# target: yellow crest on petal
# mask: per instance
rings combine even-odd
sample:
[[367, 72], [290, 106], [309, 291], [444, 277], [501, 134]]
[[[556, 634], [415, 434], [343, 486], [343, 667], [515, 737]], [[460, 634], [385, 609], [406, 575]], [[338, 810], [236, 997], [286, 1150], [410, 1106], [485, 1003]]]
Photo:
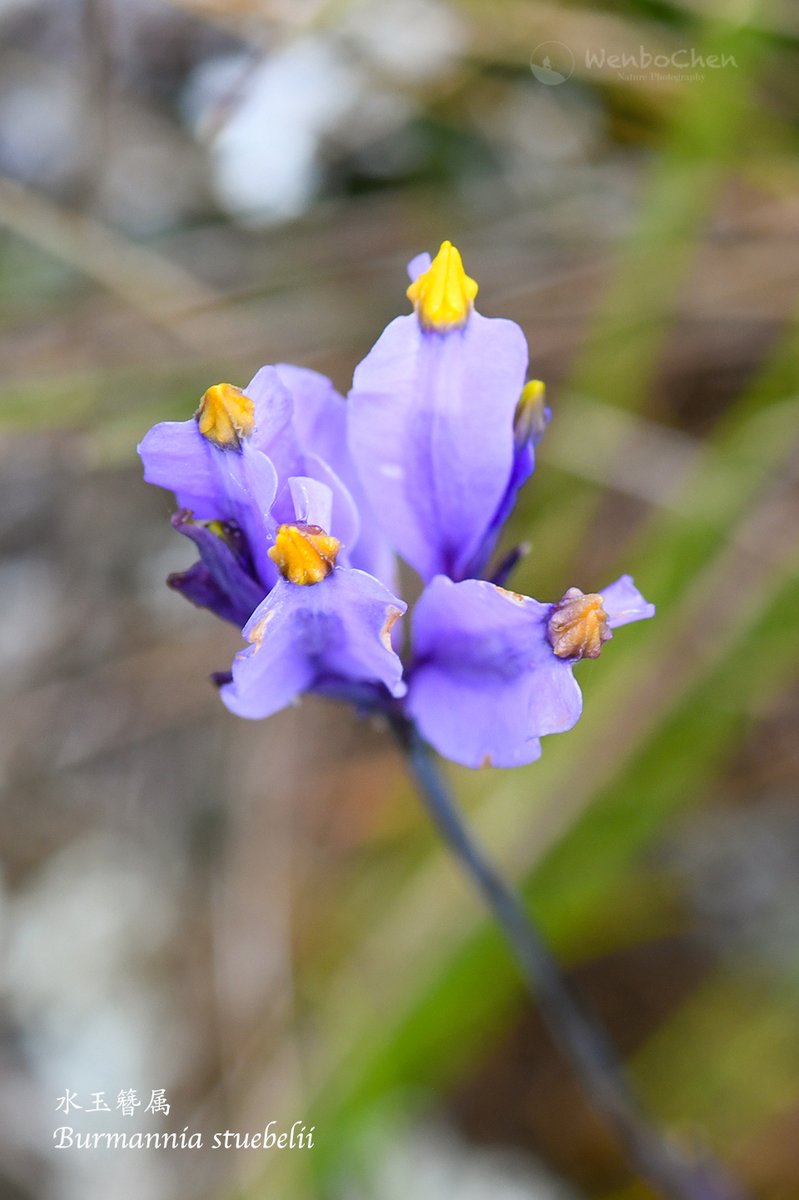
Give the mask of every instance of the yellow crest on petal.
[[240, 449], [242, 440], [251, 435], [254, 425], [254, 403], [241, 389], [228, 383], [221, 383], [212, 386], [205, 392], [195, 415], [197, 420], [200, 433], [215, 445], [223, 449]]
[[444, 332], [462, 326], [469, 317], [479, 287], [475, 280], [466, 275], [460, 253], [449, 241], [444, 241], [427, 271], [420, 274], [407, 290], [407, 297], [414, 305], [421, 324], [428, 329]]
[[599, 656], [602, 644], [612, 637], [601, 594], [584, 594], [579, 588], [570, 588], [556, 607], [548, 623], [548, 636], [556, 656], [563, 658], [595, 658]]
[[278, 529], [275, 545], [268, 550], [269, 556], [275, 563], [282, 577], [292, 583], [302, 585], [312, 585], [320, 582], [328, 576], [334, 568], [341, 545], [340, 541], [315, 525], [283, 524]]

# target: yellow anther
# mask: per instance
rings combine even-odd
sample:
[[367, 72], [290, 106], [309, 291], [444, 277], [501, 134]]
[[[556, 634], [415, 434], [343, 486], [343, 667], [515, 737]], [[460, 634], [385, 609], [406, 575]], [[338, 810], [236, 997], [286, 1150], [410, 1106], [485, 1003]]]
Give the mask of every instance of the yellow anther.
[[595, 658], [599, 656], [602, 644], [613, 636], [608, 626], [602, 596], [598, 594], [584, 594], [579, 588], [570, 588], [556, 607], [548, 623], [548, 635], [555, 654], [562, 658]]
[[212, 386], [205, 392], [195, 415], [197, 420], [200, 433], [215, 445], [224, 449], [240, 449], [242, 440], [251, 435], [254, 425], [254, 402], [240, 389], [228, 383], [221, 383]]
[[546, 429], [547, 419], [545, 404], [545, 384], [539, 380], [531, 380], [524, 386], [516, 408], [514, 419], [514, 433], [516, 442], [521, 446], [531, 440], [537, 442]]
[[334, 568], [341, 543], [318, 526], [299, 524], [284, 524], [279, 527], [275, 545], [267, 551], [285, 580], [298, 585], [312, 585], [324, 580]]
[[426, 328], [442, 332], [461, 326], [468, 320], [479, 285], [465, 273], [460, 253], [449, 241], [444, 241], [441, 246], [429, 269], [420, 275], [407, 289], [407, 297], [414, 305], [421, 324]]

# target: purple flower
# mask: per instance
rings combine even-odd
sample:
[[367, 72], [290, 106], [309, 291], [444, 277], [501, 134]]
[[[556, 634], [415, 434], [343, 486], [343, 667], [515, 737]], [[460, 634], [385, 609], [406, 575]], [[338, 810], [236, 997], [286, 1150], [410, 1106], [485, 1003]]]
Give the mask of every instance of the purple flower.
[[167, 584], [198, 606], [209, 609], [224, 620], [230, 621], [240, 628], [263, 597], [263, 585], [256, 579], [248, 546], [237, 524], [222, 522], [205, 523], [194, 521], [189, 510], [182, 510], [173, 516], [172, 522], [174, 529], [193, 540], [198, 549], [201, 559], [186, 571], [172, 574], [167, 578]]
[[512, 471], [502, 498], [485, 534], [483, 541], [472, 562], [470, 574], [479, 576], [484, 570], [504, 525], [513, 510], [518, 492], [531, 476], [535, 467], [535, 448], [543, 435], [551, 418], [551, 412], [544, 402], [545, 386], [541, 380], [531, 380], [523, 389], [517, 405], [514, 420], [514, 455]]
[[270, 554], [280, 574], [278, 582], [252, 614], [242, 632], [251, 645], [234, 657], [231, 681], [221, 688], [222, 700], [233, 713], [248, 718], [266, 718], [308, 691], [319, 691], [375, 706], [385, 697], [401, 697], [405, 692], [402, 663], [391, 644], [391, 629], [407, 606], [374, 577], [363, 571], [336, 565], [341, 544], [319, 524], [331, 506], [328, 489], [312, 480], [292, 480], [296, 502], [306, 502], [309, 519], [281, 525]]
[[[371, 703], [377, 703], [381, 683], [394, 698], [403, 695], [402, 664], [391, 645], [390, 632], [394, 621], [407, 607], [372, 576], [353, 568], [336, 567], [328, 579], [307, 588], [281, 579], [250, 618], [242, 633], [252, 644], [233, 659], [232, 682], [221, 688], [221, 697], [228, 708], [237, 715], [254, 719], [267, 717], [295, 701], [302, 693], [315, 690], [367, 703], [367, 687], [372, 692]], [[348, 685], [363, 685], [359, 690]]]
[[528, 354], [524, 336], [518, 326], [509, 320], [485, 318], [472, 309], [477, 286], [465, 273], [457, 250], [446, 241], [432, 263], [427, 255], [417, 257], [408, 268], [414, 281], [407, 292], [417, 312], [393, 320], [355, 372], [349, 403], [349, 446], [367, 497], [395, 549], [427, 580], [440, 573], [459, 580], [475, 573], [496, 528], [496, 517], [506, 505], [514, 471], [520, 475], [513, 421], [525, 382]]
[[[206, 391], [195, 417], [183, 422], [164, 422], [150, 430], [139, 447], [147, 481], [172, 490], [184, 515], [174, 526], [198, 544], [203, 564], [171, 579], [172, 585], [194, 601], [239, 624], [242, 606], [251, 602], [253, 588], [244, 588], [236, 603], [229, 603], [230, 574], [250, 573], [259, 601], [279, 578], [269, 554], [279, 524], [296, 516], [288, 480], [302, 475], [314, 478], [328, 486], [333, 501], [329, 528], [343, 545], [343, 561], [367, 570], [377, 569], [391, 577], [393, 557], [363, 498], [347, 453], [345, 403], [327, 379], [315, 372], [282, 365], [262, 368], [243, 391], [228, 384], [218, 384]], [[209, 522], [219, 533], [219, 522], [228, 530], [217, 546], [205, 534]], [[359, 505], [339, 473], [347, 474], [357, 493]]]
[[[539, 757], [541, 736], [572, 728], [583, 703], [572, 669], [581, 658], [596, 658], [616, 627], [654, 614], [626, 575], [598, 595], [570, 588], [557, 604], [544, 604], [497, 586], [513, 570], [520, 549], [483, 577], [519, 489], [534, 471], [536, 446], [549, 420], [541, 381], [525, 382], [527, 347], [520, 329], [510, 321], [484, 318], [473, 310], [478, 285], [466, 275], [458, 250], [445, 241], [434, 261], [422, 254], [410, 264], [412, 315], [393, 320], [356, 371], [349, 404], [315, 371], [284, 364], [261, 368], [244, 391], [225, 383], [208, 388], [193, 419], [154, 426], [139, 446], [147, 480], [174, 492], [180, 509], [172, 525], [196, 545], [200, 559], [188, 570], [169, 577], [170, 587], [240, 627], [249, 644], [216, 679], [227, 708], [243, 717], [264, 718], [309, 691], [340, 697], [360, 707], [415, 721], [422, 735], [443, 754], [468, 766], [521, 764]], [[412, 647], [404, 668], [393, 631], [407, 606], [396, 595], [396, 551], [428, 582], [414, 613]]]
[[290, 390], [294, 403], [293, 424], [299, 444], [305, 448], [305, 473], [325, 481], [330, 469], [346, 490], [357, 521], [355, 535], [349, 543], [335, 521], [337, 532], [347, 550], [349, 564], [368, 572], [383, 580], [390, 587], [394, 586], [396, 571], [394, 551], [379, 526], [367, 500], [349, 451], [347, 436], [347, 403], [327, 377], [315, 371], [287, 364], [278, 364], [275, 368], [282, 383]]
[[413, 614], [413, 659], [407, 705], [423, 736], [443, 755], [468, 766], [513, 766], [534, 761], [541, 755], [540, 737], [572, 728], [582, 712], [582, 699], [572, 668], [582, 657], [595, 657], [617, 626], [654, 615], [654, 607], [643, 599], [629, 576], [623, 576], [597, 596], [570, 589], [558, 604], [544, 604], [480, 580], [456, 582], [439, 575], [427, 586]]
[[275, 521], [271, 514], [278, 490], [278, 476], [275, 464], [261, 447], [283, 439], [291, 411], [289, 395], [275, 375], [273, 393], [256, 410], [254, 398], [227, 384], [216, 385], [206, 391], [194, 420], [161, 423], [149, 431], [139, 447], [146, 481], [173, 490], [180, 508], [191, 513], [194, 520], [233, 522], [246, 538], [256, 577], [266, 590], [277, 578], [266, 552], [274, 535]]

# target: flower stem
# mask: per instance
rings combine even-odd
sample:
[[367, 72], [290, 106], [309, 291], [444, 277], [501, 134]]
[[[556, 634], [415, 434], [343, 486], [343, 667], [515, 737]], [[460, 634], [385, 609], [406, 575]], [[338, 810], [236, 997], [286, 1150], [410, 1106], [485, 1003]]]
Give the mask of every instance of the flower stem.
[[640, 1111], [618, 1057], [603, 1028], [578, 999], [516, 892], [509, 886], [471, 838], [439, 772], [431, 751], [405, 716], [395, 714], [390, 717], [393, 730], [407, 758], [410, 771], [432, 819], [488, 905], [507, 940], [552, 1037], [570, 1061], [594, 1105], [613, 1130], [632, 1168], [668, 1200], [742, 1200], [742, 1194], [714, 1163], [688, 1155], [650, 1124]]

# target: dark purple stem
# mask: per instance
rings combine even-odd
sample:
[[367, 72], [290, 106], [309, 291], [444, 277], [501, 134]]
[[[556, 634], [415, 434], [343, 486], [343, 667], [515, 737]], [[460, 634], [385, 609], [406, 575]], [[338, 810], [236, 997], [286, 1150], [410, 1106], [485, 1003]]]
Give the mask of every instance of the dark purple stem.
[[652, 1126], [641, 1112], [617, 1054], [604, 1029], [585, 1008], [572, 989], [517, 893], [509, 886], [471, 838], [439, 772], [432, 753], [405, 716], [396, 713], [390, 717], [393, 730], [407, 758], [409, 768], [432, 819], [488, 905], [507, 940], [552, 1037], [570, 1061], [598, 1112], [602, 1114], [617, 1138], [635, 1172], [644, 1178], [667, 1200], [744, 1200], [742, 1191], [708, 1158], [690, 1155]]

